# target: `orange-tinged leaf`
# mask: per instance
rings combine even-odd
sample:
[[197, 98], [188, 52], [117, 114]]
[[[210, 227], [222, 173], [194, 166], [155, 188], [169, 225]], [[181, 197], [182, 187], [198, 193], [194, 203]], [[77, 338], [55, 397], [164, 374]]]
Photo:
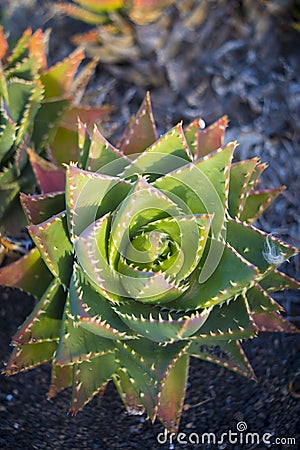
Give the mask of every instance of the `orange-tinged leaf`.
[[29, 52], [31, 56], [35, 59], [40, 67], [41, 70], [46, 70], [47, 68], [46, 50], [47, 36], [45, 40], [45, 35], [41, 29], [38, 29], [33, 35], [29, 43]]
[[200, 130], [198, 137], [198, 157], [201, 157], [223, 146], [224, 140], [225, 130], [228, 124], [228, 116], [224, 116], [203, 130]]
[[35, 296], [39, 297], [45, 292], [45, 286], [48, 286], [53, 277], [41, 258], [38, 249], [34, 248], [21, 258], [15, 262], [1, 268], [0, 271], [0, 285], [7, 286], [14, 288], [17, 288]]
[[4, 32], [3, 26], [0, 26], [0, 59], [3, 60], [6, 56], [8, 52], [9, 48]]
[[157, 414], [164, 426], [170, 431], [176, 433], [178, 430], [181, 413], [185, 396], [188, 372], [189, 358], [187, 354], [183, 354], [170, 368], [170, 369], [162, 383], [162, 388], [160, 393]]
[[124, 0], [76, 0], [74, 1], [82, 6], [87, 8], [92, 11], [97, 12], [109, 11], [117, 9], [123, 7], [125, 2]]
[[51, 67], [47, 70], [41, 75], [41, 80], [44, 85], [45, 89], [45, 98], [58, 97], [63, 96], [67, 96], [68, 92], [71, 87], [78, 68], [84, 57], [84, 52], [81, 50], [75, 50], [70, 56], [59, 62], [55, 65]]
[[71, 40], [74, 45], [89, 44], [98, 44], [99, 42], [99, 37], [97, 29], [96, 28], [84, 33], [79, 33], [74, 35], [71, 39]]
[[74, 4], [68, 3], [66, 3], [56, 2], [55, 5], [58, 9], [67, 15], [75, 19], [80, 20], [86, 23], [93, 25], [97, 25], [102, 24], [105, 20], [106, 19], [104, 15], [101, 15], [84, 9]]
[[64, 127], [70, 130], [77, 131], [78, 127], [78, 117], [84, 123], [86, 124], [89, 129], [92, 129], [93, 125], [98, 122], [109, 114], [112, 110], [112, 106], [108, 105], [104, 105], [99, 107], [94, 107], [82, 105], [77, 107], [73, 107], [65, 112], [60, 123], [60, 126]]
[[157, 133], [152, 112], [150, 96], [148, 91], [141, 106], [134, 119], [131, 120], [120, 141], [118, 147], [126, 155], [138, 152], [138, 154], [154, 143], [157, 139]]
[[252, 316], [254, 321], [257, 326], [259, 331], [274, 332], [295, 333], [299, 333], [300, 331], [297, 327], [285, 319], [278, 312], [274, 311], [273, 312], [254, 314]]
[[27, 149], [29, 156], [30, 161], [37, 180], [42, 193], [45, 194], [53, 192], [57, 192], [64, 191], [65, 187], [65, 170], [61, 169], [52, 163], [49, 162], [42, 158], [38, 155], [31, 149]]

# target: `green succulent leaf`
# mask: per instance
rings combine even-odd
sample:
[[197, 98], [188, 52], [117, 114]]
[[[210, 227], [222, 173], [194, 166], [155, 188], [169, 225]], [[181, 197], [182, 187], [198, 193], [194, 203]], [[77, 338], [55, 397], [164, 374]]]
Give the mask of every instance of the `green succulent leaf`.
[[[164, 252], [167, 253], [167, 259], [162, 260], [157, 266], [157, 269], [162, 271], [168, 275], [175, 278], [178, 282], [186, 279], [194, 270], [197, 266], [203, 253], [208, 236], [212, 217], [204, 214], [202, 215], [192, 215], [186, 216], [170, 217], [152, 222], [144, 227], [144, 235], [139, 235], [134, 242], [140, 238], [144, 238], [142, 241], [145, 247], [150, 248], [144, 257], [153, 260]], [[126, 252], [125, 256], [129, 261], [137, 261], [142, 255], [136, 255], [135, 249], [132, 245]], [[170, 241], [180, 250], [172, 256]]]
[[281, 187], [279, 188], [273, 189], [253, 192], [248, 195], [244, 203], [243, 208], [239, 216], [240, 220], [251, 224], [255, 222], [263, 213], [267, 208], [275, 199], [286, 187]]
[[21, 37], [17, 42], [13, 50], [9, 56], [8, 59], [7, 64], [7, 68], [10, 69], [16, 65], [26, 54], [29, 47], [29, 45], [31, 34], [31, 30], [27, 28]]
[[[59, 168], [63, 166], [70, 163], [70, 161], [80, 161], [80, 158], [78, 154], [78, 139], [77, 132], [73, 130], [64, 127], [59, 124], [56, 130], [54, 138], [51, 141], [51, 150], [53, 157]], [[62, 150], [62, 142], [65, 144]]]
[[35, 225], [45, 221], [49, 219], [54, 215], [59, 214], [63, 210], [65, 210], [65, 192], [56, 192], [51, 194], [31, 195], [21, 194], [20, 199], [22, 206], [27, 218], [28, 222]]
[[58, 125], [62, 117], [65, 112], [70, 106], [70, 101], [67, 99], [55, 98], [44, 99], [40, 108], [37, 113], [35, 118], [34, 125], [32, 133], [32, 140], [34, 144], [36, 151], [40, 151], [46, 144], [51, 143], [52, 139], [54, 139], [56, 130], [55, 129]]
[[229, 174], [228, 166], [230, 163], [236, 143], [230, 143], [223, 149], [206, 158], [198, 160], [191, 164], [189, 164], [176, 171], [171, 172], [154, 182], [154, 186], [169, 195], [172, 200], [176, 201], [186, 209], [188, 213], [201, 214], [206, 213], [215, 215], [212, 224], [212, 232], [217, 238], [223, 228], [225, 210], [227, 203], [228, 192]]
[[300, 283], [293, 278], [281, 272], [277, 268], [275, 270], [269, 273], [260, 281], [260, 286], [268, 292], [275, 292], [286, 289], [300, 289]]
[[266, 163], [262, 163], [258, 162], [258, 163], [255, 167], [250, 177], [249, 183], [245, 186], [244, 190], [245, 198], [246, 198], [248, 194], [256, 188], [259, 183], [259, 178], [268, 165]]
[[144, 363], [149, 370], [153, 371], [154, 375], [157, 379], [161, 381], [166, 377], [169, 367], [174, 363], [190, 344], [189, 341], [182, 340], [171, 343], [167, 343], [162, 345], [149, 339], [140, 338], [142, 339], [138, 339], [130, 341], [130, 347], [132, 351], [138, 354], [143, 356]]
[[[73, 105], [83, 94], [86, 86], [95, 68], [95, 61], [91, 62], [77, 75], [78, 68], [84, 56], [83, 51], [76, 51], [64, 60], [49, 68], [47, 66], [47, 47], [49, 32], [43, 33], [41, 29], [32, 34], [31, 28], [25, 31], [13, 50], [9, 53], [9, 47], [5, 34], [1, 28], [1, 56], [0, 79], [1, 102], [0, 113], [0, 190], [2, 191], [14, 186], [14, 192], [3, 192], [3, 199], [0, 198], [0, 216], [6, 231], [11, 234], [18, 233], [25, 225], [25, 218], [16, 202], [17, 194], [21, 191], [28, 194], [34, 192], [36, 187], [36, 175], [42, 192], [53, 192], [59, 184], [61, 190], [65, 189], [64, 182], [64, 171], [56, 166], [54, 160], [50, 154], [49, 145], [53, 143], [59, 156], [57, 162], [69, 162], [78, 158], [77, 140], [73, 141], [73, 148], [67, 148], [71, 141], [65, 141], [65, 135], [71, 132], [76, 136], [76, 123], [78, 113], [90, 125], [100, 120], [110, 112], [111, 108], [105, 105], [101, 108], [82, 105], [78, 107]], [[36, 158], [31, 154], [30, 163], [26, 152], [27, 147], [34, 148], [39, 155], [49, 157], [51, 163]], [[16, 216], [15, 211], [17, 207], [18, 213], [19, 228], [15, 224]], [[62, 129], [66, 129], [65, 134], [60, 132]], [[65, 160], [60, 154], [64, 152]], [[58, 145], [61, 151], [57, 151]]]
[[125, 178], [132, 177], [137, 174], [144, 175], [149, 174], [151, 179], [166, 174], [171, 170], [175, 170], [192, 160], [192, 156], [187, 145], [181, 123], [174, 127], [174, 128], [164, 135], [144, 151], [137, 156], [122, 173], [121, 176]]
[[16, 288], [33, 295], [37, 297], [41, 297], [45, 290], [45, 286], [48, 286], [53, 278], [51, 273], [40, 256], [38, 249], [34, 248], [17, 261], [1, 268], [0, 273], [0, 285]]
[[70, 306], [72, 315], [76, 318], [77, 326], [81, 327], [88, 331], [104, 338], [113, 339], [127, 339], [134, 338], [136, 334], [122, 322], [114, 311], [109, 301], [103, 296], [94, 290], [88, 281], [86, 275], [81, 271], [79, 266], [76, 264], [74, 271], [74, 277], [70, 286]]
[[139, 335], [151, 340], [151, 341], [164, 343], [171, 342], [188, 338], [200, 329], [209, 316], [210, 310], [196, 311], [190, 314], [182, 313], [173, 313], [169, 311], [162, 311], [158, 308], [156, 309], [151, 305], [133, 304], [130, 302], [126, 305], [118, 305], [118, 307], [114, 307], [115, 312], [119, 315], [122, 320], [126, 324]]
[[179, 357], [174, 364], [170, 367], [168, 372], [161, 385], [161, 389], [159, 395], [158, 409], [157, 414], [164, 426], [172, 432], [177, 432], [178, 430], [180, 418], [184, 400], [188, 374], [189, 358], [187, 354], [186, 354]]
[[53, 280], [49, 287], [44, 294], [30, 315], [19, 329], [13, 338], [13, 343], [16, 345], [26, 344], [38, 342], [55, 341], [59, 340], [61, 321], [66, 298], [66, 294], [61, 287], [57, 280]]
[[218, 340], [214, 338], [202, 338], [202, 337], [192, 341], [187, 351], [190, 355], [206, 361], [215, 363], [242, 375], [255, 380], [255, 376], [249, 361], [246, 356], [239, 341], [235, 340], [230, 341]]
[[192, 276], [190, 289], [180, 298], [169, 304], [168, 307], [177, 310], [192, 310], [202, 308], [209, 308], [232, 298], [241, 293], [245, 288], [249, 288], [253, 283], [258, 274], [257, 269], [240, 256], [233, 248], [218, 241], [210, 240], [211, 247], [216, 258], [215, 266], [210, 267], [211, 275], [206, 281], [201, 282], [201, 261], [199, 267]]
[[155, 419], [158, 390], [158, 381], [154, 373], [144, 362], [142, 356], [138, 355], [131, 347], [124, 342], [120, 342], [118, 345], [119, 350], [118, 357], [121, 368], [128, 373], [130, 380], [139, 396], [141, 402], [147, 412], [148, 416], [152, 421]]
[[252, 313], [257, 314], [274, 311], [280, 311], [284, 309], [259, 285], [254, 286], [248, 290], [246, 294], [250, 309]]
[[[9, 102], [7, 85], [7, 81], [5, 76], [4, 69], [1, 59], [2, 59], [2, 55], [1, 54], [0, 63], [0, 95], [3, 99], [6, 104], [10, 103]], [[4, 53], [5, 42], [8, 48], [8, 45], [4, 36], [3, 32], [3, 28], [1, 26], [0, 34], [1, 32], [1, 40], [2, 48], [4, 51]]]
[[117, 370], [118, 366], [113, 353], [108, 353], [91, 359], [90, 361], [83, 361], [82, 363], [74, 365], [73, 386], [73, 394], [72, 399], [71, 412], [75, 414], [97, 393], [103, 388]]
[[35, 367], [52, 359], [57, 347], [57, 341], [50, 341], [48, 342], [41, 342], [26, 344], [22, 344], [21, 348], [16, 347], [13, 351], [10, 359], [6, 367], [5, 372], [6, 375], [11, 375], [27, 370], [31, 369]]
[[129, 238], [135, 235], [138, 230], [153, 221], [168, 217], [177, 216], [181, 215], [181, 210], [166, 196], [147, 182], [143, 177], [139, 177], [126, 198], [117, 210], [112, 221], [108, 252], [111, 266], [116, 268], [119, 260], [119, 253], [120, 249], [125, 249], [129, 243]]
[[114, 347], [112, 342], [86, 330], [80, 326], [71, 313], [69, 301], [66, 304], [63, 319], [63, 324], [61, 328], [61, 337], [55, 357], [56, 364], [63, 366], [90, 360], [90, 359], [110, 353], [114, 351]]
[[132, 415], [141, 415], [144, 413], [145, 409], [141, 401], [139, 396], [138, 391], [135, 387], [134, 383], [131, 381], [132, 379], [126, 370], [121, 368], [114, 376], [113, 379], [114, 383], [125, 406], [128, 413]]
[[[25, 138], [25, 136], [32, 123], [33, 122], [40, 107], [44, 92], [44, 86], [39, 82], [35, 82], [32, 88], [31, 93], [25, 108], [22, 112], [22, 116], [19, 121], [19, 125], [18, 130], [15, 141], [16, 146], [20, 145]], [[14, 102], [19, 99], [14, 98]]]
[[45, 71], [41, 74], [41, 81], [45, 87], [45, 98], [48, 99], [58, 97], [62, 97], [67, 95], [79, 66], [82, 61], [84, 56], [84, 52], [80, 50], [76, 50], [69, 56], [62, 61], [60, 61], [55, 65]]
[[253, 159], [241, 161], [236, 163], [232, 164], [230, 168], [230, 183], [229, 187], [228, 210], [229, 213], [232, 218], [239, 217], [242, 208], [245, 201], [245, 189], [247, 191], [249, 182], [254, 170], [258, 163], [259, 159], [254, 157]]
[[50, 218], [41, 224], [37, 225], [32, 225], [28, 227], [31, 236], [40, 252], [41, 255], [52, 274], [64, 285], [68, 287], [72, 271], [73, 259], [73, 248], [68, 236], [66, 215], [64, 212]]
[[[111, 270], [108, 261], [107, 237], [109, 232], [110, 216], [106, 215], [86, 229], [84, 233], [77, 238], [74, 243], [76, 255], [82, 269], [88, 277], [90, 282], [99, 293], [105, 297], [114, 301], [119, 301], [118, 295], [125, 296], [125, 292], [120, 283], [120, 276]], [[106, 276], [102, 277], [102, 272]]]
[[0, 112], [0, 157], [1, 161], [6, 159], [7, 155], [9, 156], [9, 152], [16, 138], [17, 126], [16, 122], [8, 115], [4, 108], [1, 107]]
[[256, 327], [252, 319], [247, 301], [241, 295], [236, 298], [229, 301], [219, 306], [214, 307], [210, 315], [197, 334], [201, 337], [216, 337], [218, 340], [241, 339], [255, 336], [256, 332]]
[[76, 2], [77, 3], [86, 8], [97, 13], [102, 13], [107, 11], [111, 11], [115, 10], [119, 8], [124, 5], [124, 0], [100, 0], [102, 1], [94, 0], [75, 0]]
[[121, 152], [110, 144], [102, 135], [99, 131], [97, 127], [95, 127], [91, 140], [88, 157], [86, 165], [87, 170], [94, 172], [101, 172], [101, 174], [115, 176], [122, 172], [125, 168], [131, 161]]
[[178, 283], [162, 273], [154, 272], [141, 271], [125, 264], [121, 264], [121, 260], [118, 268], [121, 273], [120, 280], [124, 289], [123, 295], [130, 298], [134, 298], [139, 301], [145, 303], [163, 305], [172, 301], [182, 295], [188, 287], [188, 285]]
[[[90, 154], [91, 139], [91, 135], [86, 124], [81, 121], [79, 117], [77, 120], [78, 125], [78, 137], [77, 135], [79, 153], [78, 154], [78, 167], [81, 168], [86, 168], [88, 159]], [[71, 158], [70, 161], [72, 161]]]
[[65, 389], [72, 386], [73, 380], [73, 368], [71, 365], [67, 366], [59, 366], [53, 362], [52, 365], [51, 378], [51, 382], [48, 394], [48, 400], [55, 396], [60, 392]]
[[35, 83], [31, 81], [28, 81], [16, 78], [14, 78], [8, 82], [7, 90], [8, 88], [9, 108], [9, 116], [13, 119], [15, 123], [20, 123], [26, 109], [30, 105], [33, 94], [36, 87]]
[[115, 209], [122, 201], [126, 196], [131, 188], [131, 184], [123, 180], [105, 175], [84, 171], [71, 164], [67, 170], [66, 193], [66, 200], [68, 215], [68, 220], [71, 233], [72, 236], [78, 236], [91, 224], [97, 219], [108, 213], [112, 208]]
[[79, 19], [89, 24], [93, 25], [97, 25], [102, 24], [106, 21], [106, 17], [92, 12], [73, 4], [64, 3], [60, 2], [56, 2], [55, 5], [57, 8], [69, 16], [75, 19]]
[[9, 68], [6, 72], [6, 76], [8, 79], [13, 77], [20, 78], [25, 79], [23, 80], [29, 81], [33, 79], [37, 76], [39, 68], [39, 66], [36, 62], [34, 56], [29, 56], [31, 57], [25, 57], [21, 60], [15, 66], [10, 69]]
[[18, 194], [20, 189], [20, 187], [19, 183], [15, 182], [16, 183], [11, 183], [2, 188], [2, 185], [0, 188], [0, 217], [2, 217], [5, 213]]
[[269, 271], [274, 269], [274, 266], [277, 266], [297, 253], [297, 249], [285, 243], [276, 237], [261, 231], [256, 228], [241, 222], [229, 219], [227, 223], [227, 239], [230, 245], [238, 251], [242, 256], [259, 269], [261, 276], [265, 276]]

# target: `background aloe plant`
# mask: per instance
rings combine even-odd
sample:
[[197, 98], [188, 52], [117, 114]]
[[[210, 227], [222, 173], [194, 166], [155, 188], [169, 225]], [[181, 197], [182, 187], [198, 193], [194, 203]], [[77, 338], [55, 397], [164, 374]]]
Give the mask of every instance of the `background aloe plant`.
[[137, 84], [145, 86], [162, 84], [166, 81], [162, 69], [157, 62], [159, 56], [153, 56], [159, 53], [160, 49], [165, 43], [166, 38], [171, 27], [171, 20], [164, 11], [168, 5], [175, 4], [174, 0], [136, 0], [128, 1], [120, 0], [113, 2], [96, 2], [88, 0], [75, 0], [75, 2], [56, 2], [56, 8], [74, 19], [96, 26], [86, 32], [74, 34], [72, 41], [77, 47], [84, 48], [88, 56], [98, 58], [100, 64], [105, 63], [113, 75], [124, 80], [132, 80]]
[[76, 147], [77, 114], [81, 116], [88, 123], [93, 123], [108, 114], [109, 108], [105, 106], [96, 108], [92, 108], [84, 105], [77, 106], [77, 102], [81, 99], [86, 85], [94, 69], [94, 62], [90, 63], [77, 77], [78, 68], [84, 57], [84, 52], [76, 51], [62, 61], [48, 68], [47, 63], [47, 45], [49, 33], [44, 33], [39, 29], [33, 34], [29, 28], [25, 31], [11, 52], [5, 34], [0, 27], [0, 74], [1, 78], [0, 89], [1, 103], [0, 120], [0, 220], [8, 230], [17, 227], [15, 231], [20, 229], [20, 215], [18, 195], [20, 191], [27, 192], [33, 191], [36, 184], [33, 172], [28, 162], [27, 147], [33, 147], [35, 152], [51, 159], [55, 158], [58, 163], [67, 162], [74, 158], [74, 151]]
[[142, 24], [156, 20], [162, 12], [162, 9], [174, 2], [174, 0], [122, 0], [115, 0], [111, 1], [105, 0], [74, 0], [74, 2], [56, 2], [56, 6], [65, 13], [73, 17], [94, 25], [97, 25], [113, 21], [114, 16], [109, 15], [113, 12], [119, 11], [136, 23]]
[[[6, 368], [7, 375], [30, 369], [46, 361], [52, 361], [52, 376], [49, 398], [69, 386], [73, 386], [71, 412], [76, 413], [97, 393], [103, 393], [109, 380], [113, 380], [128, 411], [134, 414], [146, 413], [152, 421], [157, 417], [170, 431], [177, 431], [185, 394], [190, 356], [216, 363], [250, 378], [256, 377], [240, 345], [243, 339], [255, 337], [259, 331], [297, 332], [296, 328], [280, 315], [281, 308], [271, 297], [269, 293], [287, 288], [299, 289], [299, 283], [278, 270], [277, 266], [295, 254], [297, 249], [256, 228], [252, 225], [282, 189], [258, 190], [258, 179], [266, 166], [256, 158], [232, 163], [235, 141], [224, 145], [224, 134], [228, 118], [223, 117], [209, 127], [203, 128], [203, 122], [197, 118], [183, 130], [181, 122], [164, 135], [158, 138], [152, 114], [150, 100], [147, 95], [136, 117], [132, 120], [116, 148], [105, 139], [96, 127], [91, 136], [83, 122], [78, 123], [79, 162], [67, 166], [65, 192], [54, 192], [41, 195], [22, 195], [22, 204], [30, 225], [28, 229], [37, 247], [20, 260], [0, 270], [0, 284], [21, 289], [40, 298], [34, 310], [13, 338], [15, 348]], [[46, 182], [41, 172], [40, 183]]]

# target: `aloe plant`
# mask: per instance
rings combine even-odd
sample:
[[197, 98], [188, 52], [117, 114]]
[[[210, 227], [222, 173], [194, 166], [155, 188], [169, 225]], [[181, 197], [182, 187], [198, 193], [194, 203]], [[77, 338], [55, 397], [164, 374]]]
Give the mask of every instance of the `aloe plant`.
[[[30, 166], [28, 162], [27, 147], [33, 147], [37, 153], [46, 155], [51, 158], [56, 158], [57, 162], [70, 162], [77, 150], [76, 139], [77, 115], [81, 115], [88, 122], [93, 123], [109, 113], [109, 107], [93, 108], [77, 104], [92, 73], [95, 63], [91, 63], [76, 77], [77, 70], [84, 57], [83, 51], [76, 51], [65, 59], [50, 67], [47, 66], [47, 48], [48, 34], [38, 30], [33, 34], [29, 28], [25, 31], [11, 52], [2, 27], [0, 27], [0, 93], [1, 100], [0, 117], [0, 221], [10, 230], [14, 224], [20, 225], [18, 202], [18, 195], [20, 191], [27, 192], [34, 190], [36, 183]], [[51, 155], [49, 148], [50, 144], [52, 151]]]
[[98, 59], [100, 64], [105, 64], [107, 69], [118, 79], [133, 81], [136, 84], [146, 86], [163, 85], [166, 81], [162, 61], [163, 57], [160, 51], [169, 35], [171, 27], [171, 19], [165, 11], [167, 6], [174, 4], [174, 0], [117, 0], [113, 2], [84, 0], [75, 0], [75, 2], [55, 2], [57, 10], [75, 19], [91, 25], [90, 31], [74, 34], [71, 39], [74, 45], [84, 49], [89, 57]]
[[90, 24], [97, 25], [109, 22], [112, 20], [109, 15], [114, 12], [118, 11], [129, 18], [136, 23], [143, 24], [156, 20], [159, 16], [164, 8], [174, 2], [174, 0], [115, 0], [111, 1], [107, 0], [74, 0], [74, 2], [56, 2], [56, 7], [73, 18], [78, 19]]
[[47, 185], [48, 193], [41, 195], [22, 195], [22, 204], [29, 222], [28, 230], [37, 247], [16, 262], [1, 269], [0, 284], [21, 289], [41, 299], [13, 338], [14, 350], [5, 371], [8, 376], [29, 369], [51, 360], [52, 374], [49, 398], [68, 387], [73, 386], [71, 410], [75, 414], [97, 393], [103, 393], [108, 382], [113, 381], [129, 413], [141, 414], [145, 411], [152, 422], [157, 417], [171, 431], [177, 432], [184, 400], [190, 356], [213, 362], [250, 378], [256, 377], [241, 346], [241, 340], [255, 337], [259, 331], [297, 332], [296, 328], [280, 315], [281, 307], [271, 298], [270, 293], [286, 288], [299, 290], [300, 284], [277, 269], [278, 265], [295, 254], [297, 250], [281, 240], [256, 228], [253, 223], [283, 189], [259, 190], [258, 185], [259, 176], [266, 167], [258, 158], [232, 163], [235, 141], [224, 145], [224, 139], [227, 117], [223, 117], [207, 128], [202, 128], [202, 121], [197, 119], [183, 129], [181, 122], [161, 137], [157, 135], [148, 94], [137, 115], [130, 123], [117, 147], [109, 143], [95, 126], [92, 135], [81, 121], [78, 130], [80, 155], [78, 163], [68, 165], [66, 171], [66, 189], [55, 187], [51, 194], [51, 184], [56, 177], [46, 177], [40, 160], [35, 162], [40, 182]]

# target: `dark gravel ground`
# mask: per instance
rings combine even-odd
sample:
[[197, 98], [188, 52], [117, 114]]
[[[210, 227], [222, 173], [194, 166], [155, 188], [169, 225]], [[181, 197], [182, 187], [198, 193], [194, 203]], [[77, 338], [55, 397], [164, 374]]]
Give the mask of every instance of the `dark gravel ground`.
[[[264, 187], [271, 188], [284, 183], [288, 188], [261, 220], [259, 225], [268, 232], [275, 232], [293, 245], [300, 246], [300, 130], [299, 123], [300, 101], [300, 35], [292, 27], [292, 5], [295, 1], [224, 0], [190, 1], [192, 8], [203, 5], [201, 24], [191, 28], [185, 27], [185, 14], [171, 10], [172, 25], [160, 51], [153, 51], [144, 66], [146, 70], [160, 67], [161, 80], [146, 85], [133, 83], [134, 65], [100, 65], [89, 89], [87, 97], [91, 102], [115, 104], [115, 108], [111, 121], [103, 125], [103, 132], [114, 140], [126, 124], [131, 114], [135, 112], [147, 89], [152, 93], [154, 111], [160, 133], [182, 118], [186, 123], [199, 115], [209, 123], [227, 112], [231, 120], [227, 138], [240, 141], [237, 158], [242, 159], [259, 156], [270, 165], [264, 176]], [[259, 433], [261, 440], [264, 433], [271, 433], [273, 445], [260, 444], [228, 443], [193, 445], [175, 443], [175, 448], [227, 449], [231, 450], [271, 448], [275, 450], [300, 448], [300, 341], [298, 336], [268, 335], [245, 343], [245, 349], [258, 377], [258, 383], [250, 382], [235, 374], [213, 365], [194, 359], [191, 364], [190, 378], [180, 430], [192, 439], [205, 433], [215, 433], [218, 439], [223, 433], [236, 432], [238, 422], [246, 422], [248, 432]], [[126, 416], [122, 403], [112, 385], [100, 403], [96, 398], [75, 417], [68, 415], [70, 392], [65, 392], [49, 402], [46, 397], [50, 374], [48, 365], [10, 378], [0, 376], [0, 450], [31, 449], [174, 449], [169, 443], [159, 444], [156, 437], [164, 430], [158, 422], [153, 425], [143, 417]], [[55, 61], [64, 57], [72, 50], [68, 35], [79, 30], [78, 22], [54, 16], [53, 2], [44, 0], [0, 1], [0, 15], [14, 40], [27, 26], [53, 28], [50, 49], [50, 60]], [[10, 351], [9, 342], [17, 327], [32, 309], [33, 299], [17, 292], [2, 290], [0, 295], [0, 365], [8, 360]], [[288, 293], [278, 299], [287, 309], [287, 317], [300, 326], [300, 310], [299, 293]], [[300, 258], [296, 257], [283, 270], [300, 280]], [[296, 439], [296, 444], [275, 443], [275, 437]], [[156, 33], [151, 27], [144, 30], [150, 36]], [[169, 58], [171, 47], [174, 57]]]

